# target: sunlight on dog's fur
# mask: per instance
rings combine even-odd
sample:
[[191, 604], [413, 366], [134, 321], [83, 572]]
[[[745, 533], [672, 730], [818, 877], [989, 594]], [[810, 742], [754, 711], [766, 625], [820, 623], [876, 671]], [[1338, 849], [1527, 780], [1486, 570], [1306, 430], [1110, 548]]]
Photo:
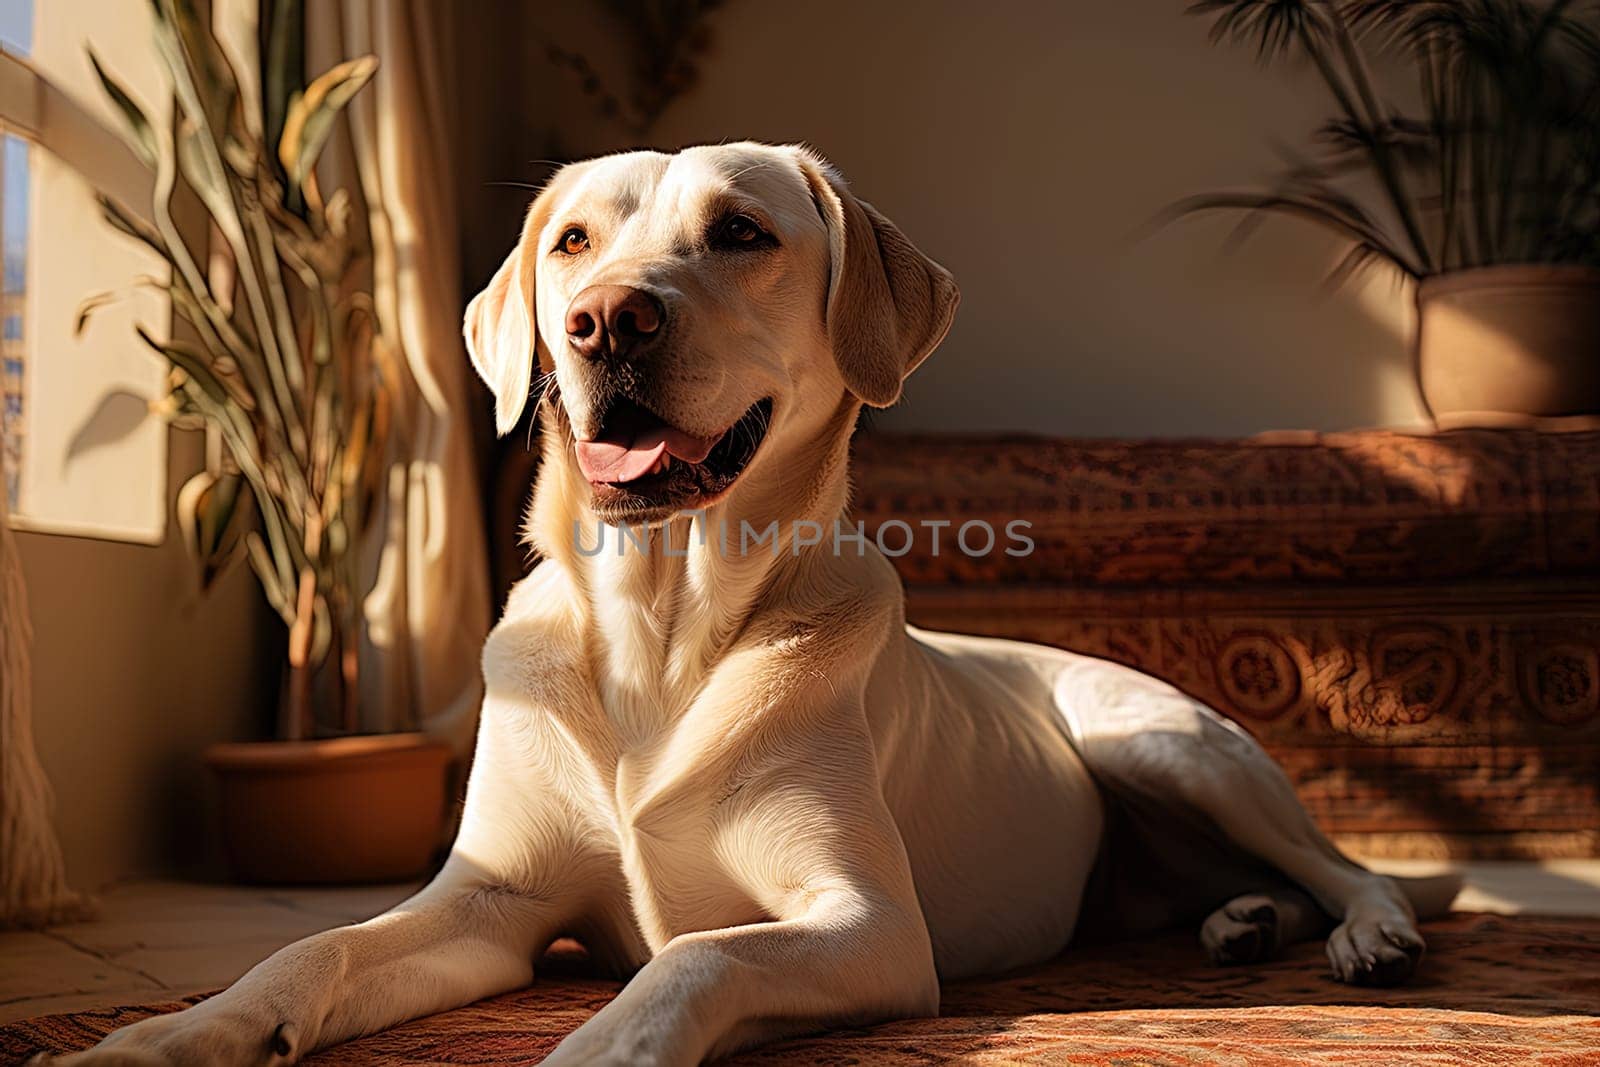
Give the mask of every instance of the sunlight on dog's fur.
[[[954, 281], [805, 148], [739, 144], [612, 156], [563, 168], [534, 202], [517, 246], [467, 313], [467, 343], [505, 434], [537, 403], [544, 454], [527, 530], [544, 560], [514, 591], [483, 655], [487, 691], [461, 831], [443, 872], [417, 896], [381, 917], [290, 945], [208, 1002], [119, 1031], [69, 1064], [279, 1064], [351, 1037], [529, 984], [540, 952], [560, 934], [577, 936], [603, 971], [634, 974], [618, 997], [561, 1043], [547, 1064], [684, 1064], [786, 1034], [937, 1013], [940, 981], [1042, 961], [1069, 947], [1076, 930], [1133, 934], [1188, 924], [1218, 963], [1246, 963], [1326, 932], [1328, 960], [1340, 980], [1385, 985], [1409, 976], [1423, 948], [1414, 920], [1447, 908], [1455, 881], [1384, 879], [1340, 855], [1305, 815], [1285, 777], [1247, 733], [1167, 684], [1105, 661], [1023, 643], [922, 632], [905, 626], [898, 576], [881, 554], [794, 543], [797, 520], [830, 525], [846, 508], [848, 442], [862, 404], [885, 406], [948, 331], [958, 302]], [[778, 551], [723, 552], [692, 537], [690, 511], [727, 526], [780, 524]], [[590, 553], [580, 531], [614, 538], [619, 524], [645, 525], [644, 549]]]

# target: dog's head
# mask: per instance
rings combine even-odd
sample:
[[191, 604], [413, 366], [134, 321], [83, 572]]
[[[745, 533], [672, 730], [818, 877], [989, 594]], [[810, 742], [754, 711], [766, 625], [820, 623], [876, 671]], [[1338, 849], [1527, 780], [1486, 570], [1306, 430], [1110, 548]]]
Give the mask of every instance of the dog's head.
[[899, 398], [902, 381], [945, 336], [959, 295], [950, 274], [916, 249], [891, 222], [854, 197], [831, 166], [804, 148], [747, 143], [689, 148], [675, 154], [631, 152], [566, 166], [534, 201], [516, 248], [466, 312], [465, 333], [471, 360], [494, 394], [497, 426], [502, 435], [517, 424], [532, 390], [535, 365], [557, 383], [552, 414], [569, 428], [571, 457], [589, 485], [596, 513], [610, 521], [648, 521], [716, 503], [748, 474], [805, 448], [850, 398], [881, 408]]

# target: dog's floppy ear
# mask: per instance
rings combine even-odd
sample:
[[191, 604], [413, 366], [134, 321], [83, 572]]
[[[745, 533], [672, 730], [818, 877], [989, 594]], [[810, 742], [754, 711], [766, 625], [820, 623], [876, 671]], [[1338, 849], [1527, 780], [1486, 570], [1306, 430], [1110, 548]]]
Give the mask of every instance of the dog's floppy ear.
[[942, 340], [952, 324], [960, 293], [950, 273], [916, 248], [897, 227], [868, 204], [855, 198], [833, 166], [802, 150], [801, 165], [827, 229], [830, 255], [830, 279], [825, 313], [830, 342], [841, 374], [849, 390], [870, 406], [887, 407], [900, 398], [902, 382]]
[[550, 212], [548, 188], [531, 206], [519, 242], [484, 289], [471, 300], [466, 309], [463, 332], [472, 364], [494, 395], [496, 432], [502, 437], [517, 425], [531, 392], [538, 341], [534, 303], [535, 289], [535, 262], [527, 256], [537, 256], [537, 242]]

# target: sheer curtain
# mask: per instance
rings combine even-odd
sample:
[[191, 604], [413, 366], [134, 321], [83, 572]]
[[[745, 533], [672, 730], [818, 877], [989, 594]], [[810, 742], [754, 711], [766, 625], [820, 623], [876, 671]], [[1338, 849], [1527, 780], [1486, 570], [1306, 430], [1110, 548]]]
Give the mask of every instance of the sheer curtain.
[[371, 52], [381, 60], [374, 82], [350, 104], [350, 141], [328, 159], [328, 188], [341, 183], [365, 198], [374, 247], [374, 278], [380, 323], [402, 366], [386, 501], [374, 527], [373, 569], [365, 606], [368, 633], [362, 663], [362, 712], [367, 729], [392, 729], [417, 724], [468, 752], [481, 693], [479, 658], [490, 620], [489, 585], [481, 485], [473, 450], [472, 410], [482, 399], [472, 394], [460, 326], [462, 307], [454, 171], [455, 100], [453, 7], [428, 0], [349, 0], [340, 4], [307, 4], [307, 70], [314, 74], [344, 59]]

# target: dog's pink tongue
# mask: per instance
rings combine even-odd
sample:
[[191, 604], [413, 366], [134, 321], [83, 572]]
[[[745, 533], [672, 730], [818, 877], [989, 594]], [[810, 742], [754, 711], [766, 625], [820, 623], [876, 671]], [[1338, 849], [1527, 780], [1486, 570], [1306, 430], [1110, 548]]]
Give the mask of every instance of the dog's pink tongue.
[[676, 459], [691, 463], [702, 462], [715, 445], [718, 438], [696, 438], [649, 415], [648, 422], [635, 418], [618, 418], [602, 437], [593, 441], [576, 441], [576, 452], [580, 468], [589, 482], [621, 483], [635, 480], [651, 471], [664, 453], [669, 453]]
[[632, 481], [649, 472], [667, 449], [663, 441], [649, 448], [641, 448], [612, 441], [579, 441], [576, 445], [578, 461], [586, 479], [593, 483], [618, 483]]

